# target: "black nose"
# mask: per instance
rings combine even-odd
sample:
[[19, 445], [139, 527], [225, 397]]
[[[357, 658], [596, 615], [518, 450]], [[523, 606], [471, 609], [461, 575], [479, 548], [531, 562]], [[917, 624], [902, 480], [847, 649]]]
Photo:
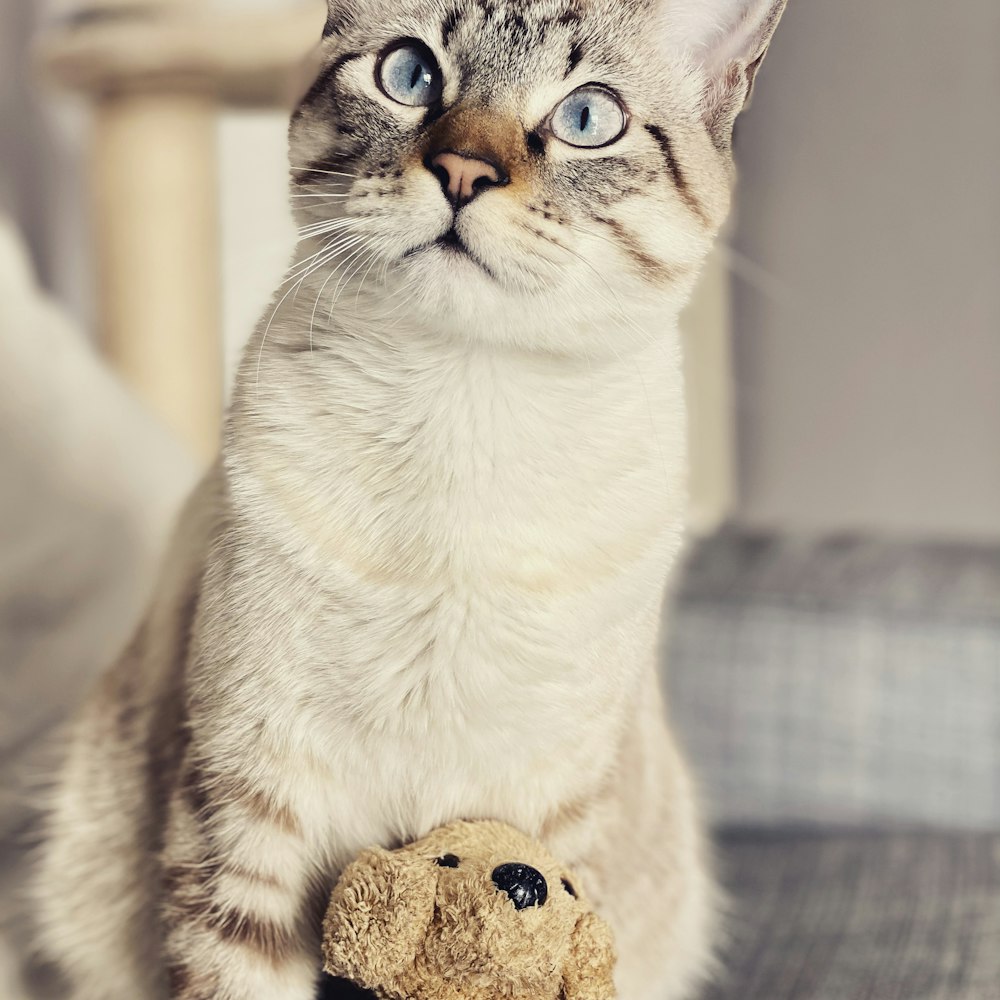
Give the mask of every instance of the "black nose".
[[542, 906], [546, 901], [548, 893], [547, 883], [542, 874], [532, 867], [519, 863], [506, 863], [495, 868], [492, 874], [492, 880], [497, 889], [507, 894], [517, 910], [535, 906]]

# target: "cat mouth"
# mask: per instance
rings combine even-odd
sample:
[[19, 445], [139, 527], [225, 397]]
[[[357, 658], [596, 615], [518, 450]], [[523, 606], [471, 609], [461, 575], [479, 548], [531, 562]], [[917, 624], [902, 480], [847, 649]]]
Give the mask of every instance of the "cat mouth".
[[462, 239], [454, 225], [452, 225], [445, 233], [433, 240], [406, 251], [403, 255], [404, 260], [428, 250], [437, 249], [451, 256], [457, 256], [464, 257], [479, 268], [491, 278], [496, 280], [496, 276], [490, 268], [472, 252]]
[[434, 241], [434, 245], [441, 247], [448, 250], [464, 254], [470, 256], [468, 249], [463, 242], [455, 227], [453, 225], [446, 233]]

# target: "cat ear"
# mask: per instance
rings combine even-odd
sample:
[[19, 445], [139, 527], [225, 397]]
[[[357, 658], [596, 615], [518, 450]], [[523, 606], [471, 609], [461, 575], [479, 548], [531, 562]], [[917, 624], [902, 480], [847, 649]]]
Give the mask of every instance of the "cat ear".
[[667, 27], [672, 45], [680, 45], [688, 58], [694, 61], [702, 76], [704, 120], [716, 141], [728, 144], [736, 118], [749, 101], [755, 78], [788, 0], [666, 0]]

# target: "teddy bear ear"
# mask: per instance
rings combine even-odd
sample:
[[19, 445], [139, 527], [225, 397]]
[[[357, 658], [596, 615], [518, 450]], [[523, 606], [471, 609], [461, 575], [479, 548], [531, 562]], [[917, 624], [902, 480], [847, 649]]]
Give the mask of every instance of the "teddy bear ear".
[[425, 859], [377, 849], [365, 852], [345, 870], [335, 889], [325, 918], [323, 947], [326, 973], [349, 980], [367, 989], [389, 989], [413, 964], [422, 948], [433, 917], [438, 867]]
[[573, 935], [570, 954], [564, 969], [561, 1000], [614, 1000], [616, 993], [613, 976], [616, 959], [613, 937], [609, 926], [595, 914], [589, 912], [577, 922]]

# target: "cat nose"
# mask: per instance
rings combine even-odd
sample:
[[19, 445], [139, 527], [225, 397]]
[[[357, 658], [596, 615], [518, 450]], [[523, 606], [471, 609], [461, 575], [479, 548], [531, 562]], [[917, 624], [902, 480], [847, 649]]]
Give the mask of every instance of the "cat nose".
[[548, 894], [547, 884], [543, 875], [533, 867], [520, 863], [509, 863], [498, 866], [492, 873], [492, 880], [497, 889], [507, 894], [517, 910], [544, 905]]
[[457, 210], [472, 201], [481, 192], [489, 188], [505, 185], [508, 181], [507, 175], [496, 164], [467, 154], [446, 150], [429, 157], [426, 163], [427, 168], [438, 178], [445, 196]]

